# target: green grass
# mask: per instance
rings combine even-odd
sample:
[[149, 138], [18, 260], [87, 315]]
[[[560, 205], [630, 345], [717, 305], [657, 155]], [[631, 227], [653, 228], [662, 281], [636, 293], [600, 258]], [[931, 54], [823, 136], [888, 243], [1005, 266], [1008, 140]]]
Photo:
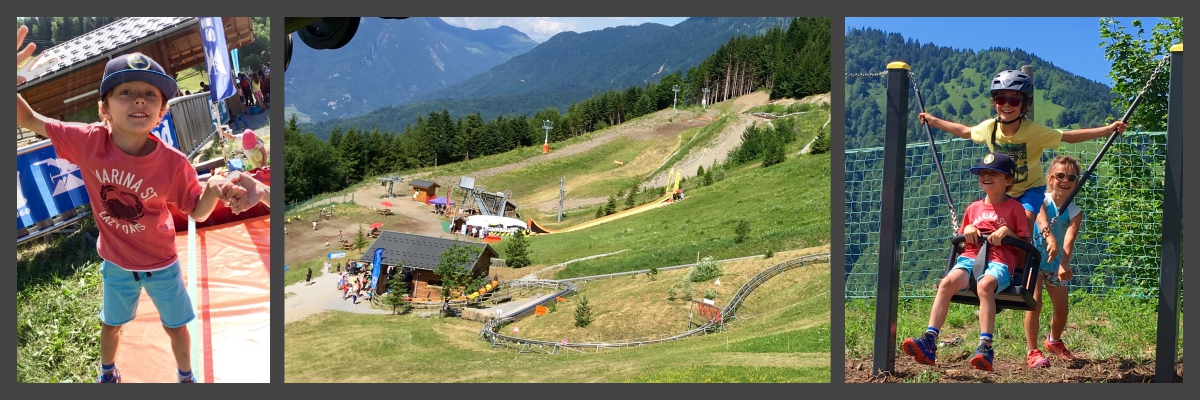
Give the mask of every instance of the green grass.
[[569, 178], [619, 169], [624, 166], [615, 164], [612, 160], [630, 161], [650, 145], [650, 141], [617, 138], [588, 152], [576, 155], [538, 163], [477, 182], [485, 184], [490, 191], [508, 191], [525, 194], [558, 187], [561, 178], [565, 177]]
[[831, 349], [829, 341], [831, 335], [829, 323], [796, 331], [792, 331], [750, 339], [732, 344], [726, 351], [735, 352], [762, 353], [829, 353]]
[[768, 104], [751, 108], [746, 113], [761, 113], [783, 114], [812, 111], [819, 109], [829, 110], [829, 103], [823, 103], [819, 104], [811, 103], [800, 103], [796, 102], [786, 106], [778, 104]]
[[[697, 253], [721, 259], [765, 253], [768, 249], [778, 250], [813, 247], [829, 242], [829, 154], [793, 157], [778, 165], [767, 168], [752, 166], [728, 172], [726, 179], [711, 186], [686, 190], [687, 198], [682, 202], [574, 232], [531, 237], [530, 249], [534, 267], [554, 264], [578, 258], [626, 249], [630, 251], [608, 257], [573, 263], [558, 273], [558, 279], [690, 263], [695, 262]], [[749, 220], [752, 228], [750, 239], [735, 245], [733, 229], [739, 219]]]
[[[66, 236], [60, 236], [43, 245], [39, 240], [17, 247], [17, 382], [88, 382], [94, 380], [99, 357], [100, 322], [98, 315], [102, 299], [102, 277], [100, 273], [101, 260], [96, 252], [94, 243], [84, 237], [82, 231]], [[94, 222], [90, 217], [80, 225], [94, 231]]]
[[[571, 191], [568, 195], [575, 198], [582, 198], [605, 197], [614, 195], [621, 191], [627, 191], [636, 185], [642, 182], [641, 177], [619, 177], [594, 181], [576, 188]], [[624, 196], [618, 200], [618, 209], [623, 209], [624, 203]]]
[[207, 84], [211, 83], [208, 78], [207, 74], [207, 70], [201, 71], [197, 71], [191, 68], [189, 68], [177, 74], [176, 78], [180, 92], [189, 91], [194, 94], [201, 92], [200, 83], [203, 82]]
[[711, 382], [734, 383], [760, 383], [764, 382], [775, 383], [824, 382], [830, 379], [830, 367], [793, 368], [775, 367], [717, 367], [700, 365], [645, 373], [627, 381], [631, 383], [669, 383], [690, 382], [707, 383]]
[[[284, 326], [284, 367], [288, 382], [704, 382], [830, 382], [828, 358], [829, 279], [828, 266], [822, 264], [791, 271], [772, 279], [746, 299], [738, 317], [722, 331], [659, 344], [586, 354], [566, 351], [556, 356], [539, 352], [519, 353], [513, 348], [494, 348], [477, 336], [482, 323], [453, 318], [423, 318], [412, 315], [371, 315], [329, 311]], [[795, 331], [797, 337], [815, 341], [772, 350], [769, 338]], [[583, 292], [619, 290], [629, 281], [617, 279], [589, 283]], [[662, 296], [657, 292], [630, 292], [631, 304]], [[621, 310], [626, 306], [596, 302], [598, 306]], [[562, 304], [554, 315], [569, 313], [572, 307]], [[530, 317], [512, 324], [525, 330]], [[816, 348], [825, 350], [801, 353], [786, 350]], [[661, 329], [677, 332], [685, 327], [670, 325]], [[348, 351], [347, 343], [353, 343], [353, 351]], [[647, 324], [655, 323], [653, 318], [646, 318]], [[590, 328], [563, 327], [568, 330]], [[777, 261], [767, 260], [762, 267]]]
[[[723, 259], [789, 249], [810, 247], [829, 242], [829, 154], [790, 156], [784, 163], [764, 169], [758, 163], [750, 163], [727, 171], [726, 179], [703, 188], [696, 178], [682, 184], [689, 198], [682, 202], [574, 232], [539, 236], [530, 239], [532, 267], [551, 265], [583, 257], [626, 249], [622, 254], [574, 263], [558, 272], [557, 279], [692, 263], [698, 253]], [[530, 210], [524, 212], [553, 230], [592, 220], [600, 204], [567, 211], [563, 222], [554, 222], [554, 212], [544, 215]], [[828, 114], [814, 113], [799, 116], [800, 138], [792, 146], [798, 150], [826, 120]], [[733, 228], [739, 219], [747, 219], [753, 228], [750, 239], [740, 244], [733, 243]], [[661, 193], [655, 190], [653, 196], [645, 195], [638, 198], [639, 205]], [[622, 200], [617, 208], [625, 209]]]
[[[323, 274], [322, 270], [324, 261], [323, 257], [322, 259], [304, 261], [296, 263], [296, 265], [290, 265], [288, 271], [285, 271], [285, 276], [284, 287], [295, 283], [304, 281], [307, 275], [307, 272], [310, 267], [313, 271], [313, 278], [315, 279]], [[349, 257], [349, 252], [346, 253]]]
[[[1095, 359], [1108, 359], [1112, 358], [1145, 361], [1153, 360], [1156, 335], [1157, 301], [1131, 298], [1119, 295], [1099, 296], [1075, 292], [1070, 297], [1070, 314], [1063, 338], [1075, 355]], [[849, 356], [856, 358], [869, 358], [872, 351], [875, 313], [873, 299], [852, 299], [846, 301], [846, 349]], [[952, 303], [941, 336], [964, 338], [963, 344], [939, 350], [939, 358], [955, 359], [967, 357], [972, 353], [979, 334], [978, 323], [974, 314], [976, 307]], [[1025, 312], [1007, 310], [997, 314], [995, 340], [996, 357], [1012, 360], [1024, 360], [1025, 350], [1023, 319]], [[921, 334], [927, 325], [932, 299], [901, 299], [898, 313], [897, 348], [904, 338]], [[1040, 329], [1042, 337], [1049, 329], [1053, 307], [1047, 299], [1040, 317]], [[1181, 330], [1178, 353], [1182, 356], [1182, 334]]]
[[[522, 147], [506, 152], [435, 167], [428, 167], [413, 171], [400, 171], [409, 174], [425, 172], [431, 172], [431, 178], [453, 178], [492, 168], [516, 163], [536, 157], [543, 156], [543, 149], [539, 143], [532, 146]], [[557, 142], [551, 145], [551, 151], [592, 140], [610, 132], [606, 129], [584, 134]]]

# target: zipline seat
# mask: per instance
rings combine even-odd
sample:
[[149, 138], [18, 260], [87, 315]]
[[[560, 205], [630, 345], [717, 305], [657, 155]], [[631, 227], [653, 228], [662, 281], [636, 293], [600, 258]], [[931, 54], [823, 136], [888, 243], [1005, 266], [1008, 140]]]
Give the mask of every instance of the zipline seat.
[[[995, 300], [998, 312], [1005, 309], [1022, 310], [1026, 311], [1033, 310], [1036, 305], [1034, 294], [1037, 289], [1041, 253], [1029, 243], [1012, 237], [1005, 237], [1001, 244], [1015, 247], [1025, 252], [1025, 268], [1021, 269], [1013, 269], [1010, 286], [996, 294]], [[951, 298], [951, 302], [978, 306], [980, 302], [976, 290], [977, 281], [972, 274], [969, 289], [957, 293]], [[945, 276], [955, 267], [957, 258], [965, 249], [965, 236], [956, 234], [953, 239]], [[987, 235], [981, 235], [980, 242], [986, 241]]]

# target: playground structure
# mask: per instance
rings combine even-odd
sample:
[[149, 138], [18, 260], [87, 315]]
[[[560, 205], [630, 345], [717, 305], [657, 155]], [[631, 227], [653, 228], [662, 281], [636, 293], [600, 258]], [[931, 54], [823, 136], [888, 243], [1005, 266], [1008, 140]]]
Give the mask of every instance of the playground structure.
[[543, 227], [531, 218], [528, 222], [528, 226], [531, 231], [536, 234], [544, 234], [565, 233], [572, 232], [584, 229], [658, 208], [676, 201], [675, 195], [678, 191], [682, 174], [682, 170], [675, 170], [670, 172], [670, 179], [666, 189], [664, 195], [648, 203], [622, 211], [565, 228], [556, 230]]
[[[853, 199], [873, 198], [882, 204], [875, 221], [847, 221], [847, 297], [872, 297], [858, 294], [861, 284], [866, 283], [867, 273], [851, 271], [849, 267], [865, 255], [853, 256], [861, 240], [851, 231], [878, 223], [878, 268], [875, 272], [876, 308], [873, 375], [894, 371], [898, 302], [902, 292], [902, 274], [908, 279], [927, 273], [914, 274], [910, 268], [901, 269], [901, 258], [916, 257], [920, 261], [904, 260], [905, 267], [928, 262], [921, 252], [938, 251], [910, 243], [905, 246], [901, 245], [904, 220], [905, 172], [917, 175], [917, 171], [906, 168], [905, 161], [916, 162], [915, 155], [923, 145], [905, 145], [908, 110], [908, 87], [912, 80], [909, 66], [901, 61], [889, 64], [886, 73], [866, 74], [847, 74], [847, 77], [887, 77], [887, 86], [885, 140], [881, 158], [865, 161], [857, 160], [862, 153], [879, 149], [847, 149], [847, 214], [872, 211], [852, 210]], [[1151, 161], [1165, 162], [1160, 236], [1149, 240], [1161, 240], [1159, 264], [1155, 273], [1158, 284], [1157, 297], [1158, 302], [1155, 382], [1174, 381], [1179, 323], [1181, 285], [1182, 177], [1182, 44], [1172, 46], [1168, 59], [1172, 67], [1170, 73], [1167, 131], [1164, 145], [1147, 139], [1162, 134], [1124, 134], [1123, 139], [1146, 152]], [[851, 178], [867, 180], [878, 172], [855, 170], [861, 164], [882, 164], [881, 187], [865, 189], [863, 193], [852, 192], [849, 185]], [[1114, 134], [1093, 160], [1089, 173], [1115, 139]], [[924, 187], [920, 194], [909, 196], [926, 201], [933, 198]], [[966, 146], [960, 141], [948, 140], [937, 143], [954, 145], [957, 152]], [[974, 157], [964, 156], [954, 162], [964, 162]], [[935, 158], [937, 152], [931, 137], [930, 145]], [[1127, 118], [1141, 96], [1139, 95], [1127, 113]], [[1083, 258], [1082, 263], [1097, 262]], [[906, 298], [914, 296], [905, 292]]]
[[[578, 292], [578, 287], [571, 282], [640, 273], [646, 271], [634, 271], [600, 276], [575, 278], [567, 280], [513, 281], [512, 285], [524, 285], [552, 291], [551, 295], [541, 297], [542, 301], [530, 302], [519, 308], [509, 311], [502, 317], [493, 319], [485, 323], [480, 331], [480, 339], [488, 341], [492, 347], [504, 347], [515, 348], [521, 353], [538, 351], [550, 354], [560, 354], [564, 350], [570, 350], [582, 353], [589, 351], [599, 352], [606, 349], [610, 350], [628, 347], [635, 347], [677, 340], [697, 335], [711, 333], [723, 330], [726, 324], [736, 320], [738, 310], [747, 298], [760, 286], [772, 278], [791, 270], [816, 264], [829, 263], [830, 252], [794, 258], [768, 268], [754, 275], [731, 296], [729, 302], [716, 314], [709, 317], [699, 326], [677, 334], [650, 340], [637, 340], [595, 343], [573, 343], [566, 341], [556, 342], [521, 338], [501, 333], [501, 328], [531, 314], [535, 314], [543, 304], [573, 295]], [[688, 267], [692, 265], [685, 265], [658, 269], [661, 270]]]
[[[511, 217], [515, 216], [516, 205], [511, 202], [512, 192], [502, 192], [488, 193], [485, 186], [475, 184], [474, 178], [464, 176], [460, 178], [458, 187], [462, 192], [456, 206], [451, 208], [446, 215], [457, 216], [464, 210], [475, 210], [479, 215], [490, 216]], [[452, 194], [447, 194], [446, 199], [453, 199]]]

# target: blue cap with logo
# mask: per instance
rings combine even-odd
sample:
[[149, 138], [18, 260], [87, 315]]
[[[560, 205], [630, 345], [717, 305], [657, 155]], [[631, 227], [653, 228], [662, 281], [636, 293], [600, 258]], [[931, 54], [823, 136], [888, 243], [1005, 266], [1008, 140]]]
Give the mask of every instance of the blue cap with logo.
[[1010, 176], [1014, 176], [1016, 167], [1015, 163], [1007, 154], [999, 152], [993, 152], [983, 157], [980, 165], [970, 169], [970, 172], [977, 175], [983, 170], [992, 170], [1003, 173]]
[[106, 65], [103, 79], [101, 83], [100, 92], [102, 96], [115, 87], [125, 82], [140, 81], [150, 83], [161, 91], [165, 102], [173, 97], [178, 91], [178, 85], [175, 79], [166, 74], [164, 70], [156, 61], [141, 53], [130, 53], [112, 58]]

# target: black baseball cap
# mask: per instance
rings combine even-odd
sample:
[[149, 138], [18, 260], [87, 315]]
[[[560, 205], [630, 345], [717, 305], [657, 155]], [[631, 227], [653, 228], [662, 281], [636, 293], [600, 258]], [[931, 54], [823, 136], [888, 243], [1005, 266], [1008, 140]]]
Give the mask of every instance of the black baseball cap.
[[993, 152], [983, 157], [979, 166], [971, 168], [970, 172], [977, 175], [983, 170], [992, 170], [1000, 172], [1013, 177], [1016, 166], [1015, 163], [1007, 154], [999, 152]]
[[142, 53], [130, 53], [112, 58], [106, 65], [100, 89], [100, 94], [104, 95], [117, 86], [125, 82], [140, 81], [150, 83], [160, 90], [164, 98], [164, 103], [172, 98], [178, 91], [178, 86], [176, 80], [169, 76], [157, 62]]

